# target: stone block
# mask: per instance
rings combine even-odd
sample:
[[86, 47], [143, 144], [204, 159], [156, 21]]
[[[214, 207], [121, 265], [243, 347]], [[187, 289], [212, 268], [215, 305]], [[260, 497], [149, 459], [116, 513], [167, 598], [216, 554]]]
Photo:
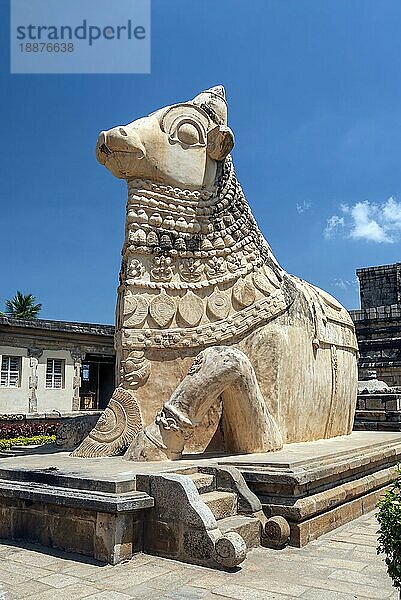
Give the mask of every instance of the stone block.
[[260, 545], [261, 533], [261, 524], [258, 518], [239, 515], [237, 515], [218, 521], [218, 525], [222, 533], [224, 534], [230, 531], [233, 531], [239, 534], [245, 541], [247, 548], [257, 547]]
[[201, 562], [203, 565], [207, 561], [211, 561], [214, 550], [213, 544], [210, 538], [206, 537], [202, 531], [194, 529], [188, 529], [183, 532], [183, 559], [195, 563]]
[[236, 512], [236, 505], [237, 499], [235, 494], [228, 492], [213, 491], [202, 495], [202, 500], [209, 508], [213, 514], [216, 519], [220, 519], [234, 515]]
[[171, 522], [167, 522], [159, 520], [148, 520], [145, 522], [144, 529], [144, 548], [146, 552], [160, 556], [166, 556], [172, 558], [177, 558], [180, 556], [182, 544], [182, 533], [179, 523]]
[[397, 397], [388, 398], [385, 399], [385, 403], [386, 411], [401, 411], [401, 397], [397, 395]]
[[132, 514], [120, 514], [98, 513], [96, 518], [96, 522], [94, 542], [94, 557], [99, 560], [115, 564], [128, 559], [132, 558], [133, 548], [133, 519]]
[[199, 472], [188, 475], [194, 483], [199, 493], [204, 493], [209, 492], [214, 490], [216, 486], [215, 477], [211, 474]]
[[377, 411], [384, 410], [385, 408], [385, 401], [383, 398], [379, 397], [380, 398], [372, 397], [366, 397], [365, 400], [365, 406], [366, 410], [373, 411]]

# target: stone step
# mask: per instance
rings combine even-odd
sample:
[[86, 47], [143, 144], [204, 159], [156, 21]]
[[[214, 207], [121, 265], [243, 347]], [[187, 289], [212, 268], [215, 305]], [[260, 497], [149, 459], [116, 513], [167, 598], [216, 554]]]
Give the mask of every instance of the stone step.
[[210, 509], [217, 520], [235, 515], [237, 510], [237, 497], [235, 493], [227, 492], [212, 491], [201, 495], [201, 499]]
[[188, 476], [194, 483], [197, 488], [199, 493], [202, 494], [213, 491], [215, 488], [215, 479], [214, 475], [210, 474], [202, 473], [195, 473]]
[[233, 516], [218, 520], [218, 526], [223, 534], [233, 531], [241, 535], [245, 542], [248, 549], [260, 546], [261, 525], [259, 519], [255, 517], [251, 517], [240, 515]]

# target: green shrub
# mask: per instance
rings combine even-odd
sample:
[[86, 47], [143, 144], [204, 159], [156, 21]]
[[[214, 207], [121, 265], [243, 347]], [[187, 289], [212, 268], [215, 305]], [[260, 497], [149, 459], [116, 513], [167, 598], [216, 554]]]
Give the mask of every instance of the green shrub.
[[57, 436], [53, 435], [50, 436], [46, 435], [37, 435], [39, 436], [26, 437], [20, 436], [20, 437], [5, 439], [0, 439], [0, 450], [7, 450], [14, 446], [25, 446], [30, 445], [49, 444], [55, 442]]
[[386, 554], [385, 562], [387, 566], [388, 574], [392, 578], [394, 587], [401, 589], [401, 471], [398, 467], [398, 475], [391, 487], [385, 494], [378, 504], [379, 511], [377, 516], [380, 526], [377, 552]]

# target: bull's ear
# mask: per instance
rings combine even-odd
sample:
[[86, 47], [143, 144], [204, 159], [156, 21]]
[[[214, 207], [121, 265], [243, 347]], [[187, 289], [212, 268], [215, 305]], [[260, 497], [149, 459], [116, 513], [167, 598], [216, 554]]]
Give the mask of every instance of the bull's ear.
[[234, 135], [231, 129], [224, 125], [219, 125], [210, 130], [207, 136], [207, 151], [209, 156], [216, 161], [221, 161], [229, 154], [234, 146]]

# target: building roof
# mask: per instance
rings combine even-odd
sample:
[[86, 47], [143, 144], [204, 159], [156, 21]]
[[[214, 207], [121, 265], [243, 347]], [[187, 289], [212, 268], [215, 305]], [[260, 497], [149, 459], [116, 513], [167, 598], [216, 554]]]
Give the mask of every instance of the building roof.
[[53, 332], [85, 334], [100, 336], [113, 336], [115, 331], [114, 325], [97, 324], [89, 323], [70, 322], [39, 319], [33, 319], [29, 320], [16, 318], [7, 316], [0, 316], [0, 330], [2, 326], [15, 328], [19, 328], [28, 332], [28, 330], [35, 330], [45, 332]]

